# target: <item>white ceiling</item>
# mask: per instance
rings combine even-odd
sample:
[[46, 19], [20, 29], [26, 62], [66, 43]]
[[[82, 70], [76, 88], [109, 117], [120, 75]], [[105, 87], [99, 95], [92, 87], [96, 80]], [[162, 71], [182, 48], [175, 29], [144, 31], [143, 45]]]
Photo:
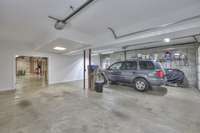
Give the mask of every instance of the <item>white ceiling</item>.
[[[98, 35], [103, 33], [107, 31], [107, 27], [112, 27], [119, 30], [121, 29], [128, 28], [131, 26], [137, 25], [135, 30], [139, 30], [145, 27], [138, 27], [141, 26], [146, 26], [148, 29], [148, 23], [152, 21], [155, 23], [150, 25], [152, 27], [168, 23], [175, 21], [192, 16], [198, 13], [200, 5], [200, 0], [98, 0], [87, 10], [86, 10], [72, 21], [74, 27], [83, 32], [94, 35]], [[81, 21], [81, 26], [80, 24]]]
[[[61, 38], [54, 40], [47, 45], [45, 45], [39, 48], [39, 51], [44, 52], [50, 52], [60, 54], [71, 53], [69, 52], [76, 51], [78, 49], [84, 49], [89, 47], [90, 45], [83, 44], [79, 43], [69, 40]], [[62, 51], [58, 51], [53, 49], [55, 47], [62, 47], [67, 48], [66, 50]]]
[[[58, 31], [54, 29], [54, 25], [55, 21], [47, 18], [49, 15], [60, 18], [64, 18], [73, 11], [68, 7], [72, 5], [76, 8], [87, 0], [13, 0], [0, 0], [0, 40], [25, 43], [35, 50], [46, 52], [53, 52], [52, 47], [60, 43], [61, 39], [62, 45], [66, 46], [70, 50], [84, 48], [89, 45], [96, 47], [112, 47], [116, 46], [117, 47], [138, 42], [145, 42], [149, 40], [161, 39], [166, 36], [170, 36], [174, 37], [193, 34], [200, 32], [200, 19], [188, 22], [161, 30], [148, 33], [141, 33], [141, 34], [117, 40], [114, 39], [112, 33], [106, 28], [110, 27], [114, 28], [119, 35], [155, 27], [161, 25], [171, 23], [200, 14], [200, 0], [97, 0], [72, 19], [67, 25], [63, 31]], [[75, 46], [73, 49], [71, 45]]]

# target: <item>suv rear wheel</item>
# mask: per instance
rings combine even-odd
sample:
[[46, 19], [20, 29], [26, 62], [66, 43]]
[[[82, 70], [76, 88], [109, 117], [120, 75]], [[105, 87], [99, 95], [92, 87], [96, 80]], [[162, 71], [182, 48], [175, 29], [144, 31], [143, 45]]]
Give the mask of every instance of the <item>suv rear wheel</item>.
[[134, 81], [134, 85], [135, 89], [142, 92], [146, 91], [149, 87], [149, 86], [148, 82], [144, 79], [140, 78], [138, 78]]

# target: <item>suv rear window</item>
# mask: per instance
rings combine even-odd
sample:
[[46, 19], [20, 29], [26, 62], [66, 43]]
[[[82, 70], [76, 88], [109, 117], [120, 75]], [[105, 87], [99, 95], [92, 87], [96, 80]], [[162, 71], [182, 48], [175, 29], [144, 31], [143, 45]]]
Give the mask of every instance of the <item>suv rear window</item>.
[[139, 61], [139, 65], [141, 70], [151, 70], [155, 69], [153, 62], [149, 61]]

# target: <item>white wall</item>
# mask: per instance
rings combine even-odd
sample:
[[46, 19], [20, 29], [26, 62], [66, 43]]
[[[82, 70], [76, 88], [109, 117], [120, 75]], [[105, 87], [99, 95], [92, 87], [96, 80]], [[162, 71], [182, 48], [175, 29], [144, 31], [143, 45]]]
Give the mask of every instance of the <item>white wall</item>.
[[197, 57], [198, 55], [197, 60], [197, 64], [198, 62], [197, 66], [198, 78], [198, 88], [200, 91], [200, 47], [198, 47]]
[[79, 80], [83, 79], [83, 60], [81, 56], [74, 56], [70, 57], [64, 56], [58, 56], [54, 55], [56, 56], [51, 56], [50, 61], [49, 67], [50, 71], [50, 79], [49, 77], [50, 84], [65, 82], [77, 80]]
[[15, 71], [15, 67], [14, 56], [17, 51], [23, 51], [23, 49], [27, 49], [29, 48], [25, 45], [19, 44], [11, 45], [11, 43], [7, 41], [1, 41], [0, 44], [0, 90], [7, 90], [14, 89], [15, 87], [14, 83], [15, 81], [14, 75]]
[[1, 46], [0, 51], [0, 90], [5, 90], [14, 88], [13, 87], [13, 77], [12, 79], [13, 71], [13, 63], [12, 58], [13, 60], [12, 52], [6, 48]]
[[[49, 78], [50, 84], [60, 83], [72, 81], [81, 80], [83, 79], [83, 55], [69, 56], [53, 55], [55, 56], [50, 56], [49, 61], [50, 76]], [[99, 65], [100, 65], [100, 57], [98, 56], [92, 56], [92, 64]], [[88, 65], [88, 59], [86, 59], [86, 65]], [[86, 71], [86, 75], [87, 77], [87, 73]]]
[[[27, 45], [21, 45], [21, 44], [16, 47], [16, 45], [11, 45], [7, 43], [3, 43], [3, 45], [1, 41], [0, 46], [0, 91], [6, 90], [10, 90], [15, 89], [15, 84], [16, 78], [15, 73], [16, 75], [15, 66], [15, 55], [31, 56], [40, 57], [48, 57], [49, 73], [49, 84], [61, 83], [70, 81], [81, 80], [83, 79], [83, 59], [82, 55], [72, 56], [65, 56], [61, 55], [44, 53], [34, 52], [25, 46]], [[93, 64], [100, 64], [99, 61], [100, 63], [98, 56], [94, 57], [93, 58]]]

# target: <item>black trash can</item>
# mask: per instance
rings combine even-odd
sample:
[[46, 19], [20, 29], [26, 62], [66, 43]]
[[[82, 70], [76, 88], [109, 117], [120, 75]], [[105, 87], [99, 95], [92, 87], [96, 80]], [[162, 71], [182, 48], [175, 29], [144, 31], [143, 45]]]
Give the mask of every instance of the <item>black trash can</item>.
[[102, 93], [103, 92], [103, 88], [104, 82], [96, 82], [95, 85], [95, 91], [99, 93]]

